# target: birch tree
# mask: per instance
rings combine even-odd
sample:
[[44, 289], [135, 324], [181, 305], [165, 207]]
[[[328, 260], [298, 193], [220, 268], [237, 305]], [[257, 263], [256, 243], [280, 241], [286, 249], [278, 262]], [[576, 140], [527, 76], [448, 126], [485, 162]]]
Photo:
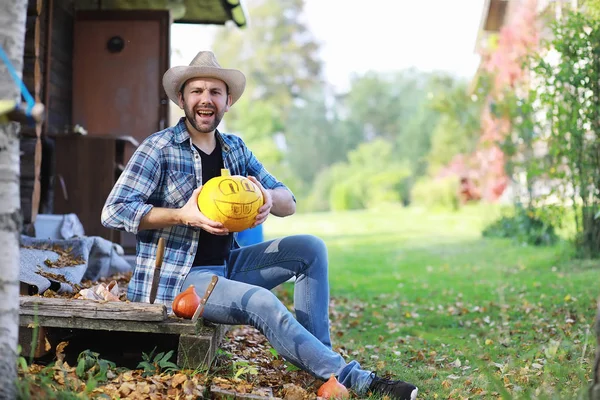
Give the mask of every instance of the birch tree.
[[[0, 399], [16, 399], [16, 381], [17, 377], [16, 364], [18, 338], [19, 278], [19, 234], [21, 223], [19, 184], [19, 124], [0, 122]], [[12, 63], [18, 75], [22, 74], [27, 0], [0, 1], [0, 45]], [[19, 100], [20, 89], [14, 82], [4, 62], [0, 62], [0, 100]]]

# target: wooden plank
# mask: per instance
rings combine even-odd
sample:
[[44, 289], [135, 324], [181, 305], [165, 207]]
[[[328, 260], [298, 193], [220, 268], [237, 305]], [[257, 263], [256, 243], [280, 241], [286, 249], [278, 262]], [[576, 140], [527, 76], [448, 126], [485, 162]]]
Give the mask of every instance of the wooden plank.
[[[24, 58], [23, 73], [24, 81], [30, 85], [31, 85], [31, 89], [35, 89], [36, 87], [40, 87], [42, 81], [41, 62], [39, 57], [25, 55]], [[41, 102], [41, 95], [40, 91], [34, 91], [30, 92], [34, 98], [36, 102]]]
[[211, 335], [200, 336], [195, 334], [194, 335], [182, 334], [179, 336], [179, 340], [177, 354], [177, 363], [181, 368], [190, 369], [194, 369], [202, 367], [207, 369], [211, 364], [215, 357], [217, 349], [227, 331], [228, 327], [224, 325], [217, 325], [213, 330]]
[[40, 57], [40, 47], [41, 27], [40, 18], [37, 16], [28, 16], [26, 22], [25, 47], [25, 56]]
[[34, 131], [37, 137], [31, 137], [31, 133], [26, 133], [28, 129], [32, 129], [27, 125], [23, 125], [25, 132], [20, 141], [20, 149], [21, 153], [20, 162], [21, 177], [20, 181], [21, 185], [21, 208], [23, 212], [24, 222], [34, 222], [39, 210], [41, 191], [41, 183], [40, 178], [41, 172], [42, 150], [41, 140], [39, 136], [41, 133], [41, 124], [36, 124]]
[[27, 15], [40, 15], [42, 11], [43, 1], [44, 0], [29, 0], [28, 3], [27, 11]]
[[25, 85], [30, 93], [35, 93], [40, 94], [42, 89], [41, 80], [36, 80], [36, 78], [34, 74], [27, 73], [23, 75], [23, 81]]
[[26, 315], [21, 311], [19, 322], [21, 326], [41, 326], [49, 328], [85, 329], [98, 330], [132, 332], [144, 333], [201, 335], [200, 336], [212, 335], [216, 325], [207, 325], [203, 319], [200, 319], [194, 324], [189, 321], [176, 318], [177, 317], [168, 317], [164, 320], [160, 321], [144, 321], [88, 318], [79, 317], [32, 315]]
[[36, 219], [39, 209], [41, 194], [41, 175], [42, 153], [42, 143], [40, 138], [41, 130], [41, 124], [36, 124], [36, 130], [38, 135], [36, 141], [34, 159], [33, 161], [34, 165], [33, 167], [34, 171], [34, 181], [33, 192], [31, 198], [31, 222], [34, 223]]
[[[22, 138], [26, 138], [35, 141], [36, 138], [40, 138], [41, 134], [41, 124], [32, 125], [32, 124], [27, 123], [25, 124], [21, 124], [21, 127], [20, 134]], [[36, 153], [32, 150], [31, 154], [32, 156]]]
[[76, 299], [52, 298], [47, 298], [32, 296], [22, 296], [20, 299], [20, 316], [28, 315], [41, 317], [46, 316], [59, 319], [66, 318], [70, 320], [76, 318], [82, 318], [90, 321], [94, 319], [102, 319], [112, 321], [161, 321], [165, 320], [167, 316], [166, 307], [161, 304], [155, 304], [124, 302], [110, 302], [102, 303], [88, 300]]
[[20, 141], [20, 150], [21, 154], [20, 161], [20, 168], [21, 178], [28, 179], [35, 179], [36, 175], [35, 167], [37, 154], [38, 146], [41, 146], [41, 140], [36, 137], [32, 137], [29, 135], [24, 135]]
[[32, 347], [35, 347], [33, 356], [36, 358], [42, 357], [48, 353], [45, 346], [47, 338], [47, 333], [45, 327], [39, 327], [39, 329], [35, 329], [21, 326], [19, 329], [19, 342], [22, 346], [22, 350], [21, 354], [27, 358], [31, 353]]

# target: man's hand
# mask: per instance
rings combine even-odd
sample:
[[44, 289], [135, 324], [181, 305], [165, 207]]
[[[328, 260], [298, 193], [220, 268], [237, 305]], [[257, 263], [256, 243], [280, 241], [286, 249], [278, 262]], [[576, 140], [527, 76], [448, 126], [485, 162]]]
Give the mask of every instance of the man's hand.
[[256, 220], [252, 226], [255, 227], [265, 222], [271, 211], [272, 205], [273, 207], [273, 202], [272, 197], [269, 191], [265, 189], [259, 181], [253, 176], [249, 176], [248, 179], [250, 179], [253, 183], [257, 185], [261, 191], [263, 195], [264, 200], [264, 204], [258, 209], [258, 213], [256, 217]]
[[224, 227], [222, 223], [216, 222], [207, 217], [199, 210], [198, 203], [198, 196], [201, 190], [202, 186], [195, 190], [185, 205], [179, 209], [179, 218], [182, 224], [192, 227], [199, 228], [215, 235], [226, 235], [230, 232]]

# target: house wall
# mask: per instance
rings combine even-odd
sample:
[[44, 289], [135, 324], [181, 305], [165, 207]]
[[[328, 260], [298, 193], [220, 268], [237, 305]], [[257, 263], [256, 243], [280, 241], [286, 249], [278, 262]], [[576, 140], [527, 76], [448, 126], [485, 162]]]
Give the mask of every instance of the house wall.
[[47, 106], [48, 110], [48, 117], [44, 132], [41, 183], [40, 213], [53, 213], [54, 191], [59, 183], [54, 181], [55, 164], [54, 137], [72, 131], [72, 78], [73, 72], [72, 68], [73, 48], [74, 4], [73, 0], [53, 0], [53, 22], [51, 36], [51, 55], [49, 63], [48, 90]]
[[73, 43], [74, 5], [72, 0], [54, 0], [51, 45], [51, 53], [49, 83], [48, 118], [45, 134], [58, 135], [63, 134], [71, 129], [72, 91], [72, 73]]
[[62, 134], [70, 128], [71, 122], [72, 62], [74, 4], [73, 0], [29, 0], [25, 41], [23, 79], [28, 89], [37, 102], [44, 104], [46, 108], [46, 119], [43, 124], [22, 126], [20, 143], [21, 151], [21, 207], [25, 232], [31, 233], [31, 226], [38, 212], [52, 213], [54, 157], [54, 141], [53, 136]]

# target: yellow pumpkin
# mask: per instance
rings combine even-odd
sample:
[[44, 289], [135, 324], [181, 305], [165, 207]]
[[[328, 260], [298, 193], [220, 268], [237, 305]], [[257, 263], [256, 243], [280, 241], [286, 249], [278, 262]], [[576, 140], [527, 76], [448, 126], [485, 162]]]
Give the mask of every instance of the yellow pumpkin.
[[239, 175], [231, 175], [228, 169], [221, 169], [221, 176], [214, 177], [205, 183], [202, 188], [198, 197], [198, 206], [201, 212], [210, 219], [221, 223], [231, 232], [238, 232], [250, 228], [255, 221], [258, 210], [264, 203], [264, 199], [261, 191], [257, 185], [247, 178]]

